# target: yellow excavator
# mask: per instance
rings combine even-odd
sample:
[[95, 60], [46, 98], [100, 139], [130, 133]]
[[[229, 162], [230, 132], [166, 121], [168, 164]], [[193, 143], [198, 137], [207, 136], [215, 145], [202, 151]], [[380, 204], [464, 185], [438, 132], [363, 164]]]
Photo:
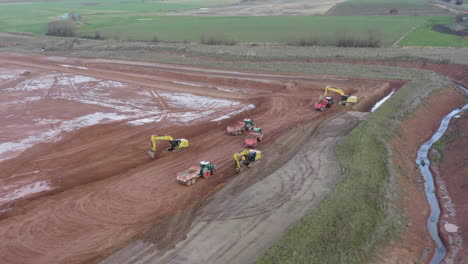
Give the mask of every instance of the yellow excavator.
[[241, 164], [243, 164], [247, 166], [248, 167], [253, 167], [259, 159], [261, 159], [262, 155], [261, 151], [258, 150], [248, 149], [243, 150], [243, 151], [235, 153], [233, 156], [235, 162], [236, 168], [236, 172], [240, 172], [242, 168], [241, 169]]
[[174, 139], [173, 137], [166, 135], [152, 135], [151, 138], [151, 150], [147, 153], [154, 159], [157, 152], [156, 142], [159, 140], [168, 140], [171, 146], [166, 150], [173, 152], [178, 152], [187, 149], [189, 146], [188, 140], [182, 138], [178, 139]]
[[338, 103], [342, 105], [347, 105], [350, 103], [357, 103], [357, 97], [355, 96], [350, 96], [346, 94], [345, 94], [343, 90], [331, 87], [327, 85], [325, 88], [325, 92], [324, 97], [326, 97], [329, 90], [330, 91], [335, 92], [340, 94], [341, 96], [341, 102]]

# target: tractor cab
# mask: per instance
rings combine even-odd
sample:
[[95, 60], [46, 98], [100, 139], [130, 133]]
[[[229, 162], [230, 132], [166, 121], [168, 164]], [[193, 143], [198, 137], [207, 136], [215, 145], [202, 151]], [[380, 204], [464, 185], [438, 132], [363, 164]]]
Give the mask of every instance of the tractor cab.
[[256, 126], [256, 125], [252, 119], [244, 119], [245, 127], [247, 130], [251, 130], [249, 129], [252, 128]]
[[328, 97], [328, 96], [324, 98], [328, 101], [327, 106], [328, 107], [330, 107], [334, 102], [332, 97]]
[[263, 134], [263, 129], [262, 128], [258, 128], [256, 127], [252, 129], [253, 132]]
[[201, 174], [204, 170], [209, 170], [213, 175], [216, 168], [216, 166], [212, 163], [208, 161], [202, 161], [198, 164], [200, 165], [200, 170]]

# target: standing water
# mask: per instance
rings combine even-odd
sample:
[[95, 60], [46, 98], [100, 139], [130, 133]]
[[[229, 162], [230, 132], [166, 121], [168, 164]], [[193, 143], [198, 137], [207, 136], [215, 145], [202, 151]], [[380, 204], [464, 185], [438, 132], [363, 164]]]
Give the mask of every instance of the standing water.
[[[433, 144], [441, 138], [444, 134], [452, 117], [465, 110], [468, 109], [468, 103], [464, 107], [455, 109], [443, 118], [440, 126], [430, 140], [424, 143], [418, 151], [418, 156], [416, 161], [424, 178], [425, 186], [425, 193], [430, 207], [431, 213], [427, 221], [427, 226], [430, 234], [436, 245], [436, 249], [433, 257], [430, 262], [430, 264], [438, 264], [442, 261], [446, 254], [446, 249], [438, 233], [438, 223], [440, 216], [440, 207], [435, 193], [436, 191], [433, 177], [429, 169], [430, 161], [428, 157], [428, 153]], [[462, 88], [466, 93], [467, 89]]]

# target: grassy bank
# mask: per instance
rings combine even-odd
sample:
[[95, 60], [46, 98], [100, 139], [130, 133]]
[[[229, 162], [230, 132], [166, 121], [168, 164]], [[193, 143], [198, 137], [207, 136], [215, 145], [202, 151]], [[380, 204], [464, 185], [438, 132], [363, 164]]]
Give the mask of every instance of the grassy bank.
[[338, 156], [341, 161], [345, 178], [316, 210], [302, 220], [295, 226], [273, 247], [268, 250], [264, 257], [256, 263], [363, 263], [371, 255], [376, 246], [383, 242], [393, 239], [403, 227], [401, 215], [395, 204], [396, 198], [396, 179], [392, 172], [393, 166], [389, 158], [391, 150], [386, 146], [389, 139], [395, 135], [399, 123], [416, 108], [417, 104], [431, 92], [444, 86], [446, 82], [436, 74], [427, 73], [423, 76], [418, 76], [398, 92], [378, 110], [365, 122], [349, 134], [343, 141], [337, 151]]

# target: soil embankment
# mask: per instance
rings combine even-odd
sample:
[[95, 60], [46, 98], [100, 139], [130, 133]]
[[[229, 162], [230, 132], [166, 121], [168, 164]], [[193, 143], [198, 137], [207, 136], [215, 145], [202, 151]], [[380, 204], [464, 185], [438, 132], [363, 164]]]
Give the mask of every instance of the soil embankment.
[[407, 230], [403, 233], [402, 242], [386, 247], [382, 252], [375, 257], [374, 263], [391, 263], [400, 262], [405, 263], [410, 262], [421, 263], [425, 263], [431, 259], [434, 246], [427, 230], [426, 223], [429, 213], [429, 208], [425, 197], [424, 188], [424, 181], [418, 167], [415, 163], [418, 151], [421, 145], [431, 137], [440, 125], [440, 121], [447, 114], [453, 110], [455, 106], [463, 104], [465, 100], [463, 94], [451, 86], [442, 89], [433, 93], [418, 107], [416, 111], [403, 121], [400, 127], [401, 132], [391, 141], [394, 163], [397, 169], [396, 171], [399, 178], [401, 205], [408, 218]]
[[431, 152], [431, 169], [436, 181], [437, 194], [441, 205], [441, 218], [439, 222], [439, 231], [443, 241], [447, 248], [446, 263], [464, 263], [468, 262], [468, 248], [464, 245], [468, 237], [468, 223], [466, 220], [468, 217], [467, 191], [468, 185], [468, 165], [466, 161], [467, 156], [468, 136], [468, 111], [464, 111], [452, 119], [446, 132], [442, 138], [437, 142]]

